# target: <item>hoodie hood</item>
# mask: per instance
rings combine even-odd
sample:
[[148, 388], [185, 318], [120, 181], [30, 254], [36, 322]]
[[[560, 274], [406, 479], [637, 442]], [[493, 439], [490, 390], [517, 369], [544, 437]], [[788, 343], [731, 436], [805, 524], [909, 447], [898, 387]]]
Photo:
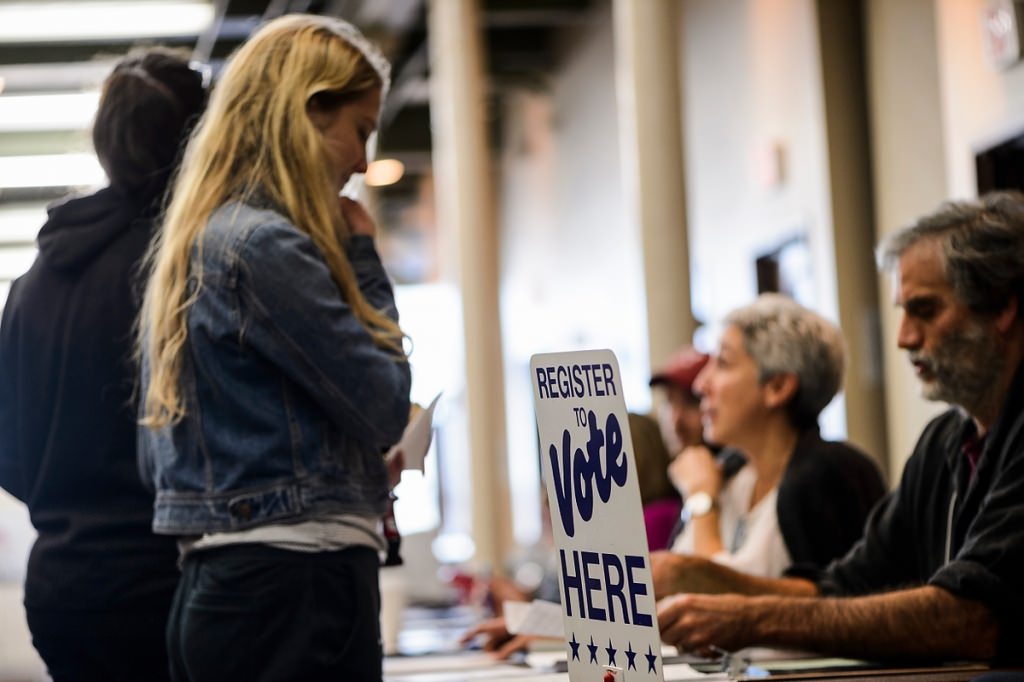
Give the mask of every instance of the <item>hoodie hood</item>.
[[38, 244], [41, 255], [50, 266], [60, 270], [79, 270], [93, 261], [113, 239], [138, 223], [144, 226], [152, 217], [152, 212], [139, 205], [140, 201], [108, 187], [90, 195], [63, 199], [47, 207], [48, 219], [38, 234]]

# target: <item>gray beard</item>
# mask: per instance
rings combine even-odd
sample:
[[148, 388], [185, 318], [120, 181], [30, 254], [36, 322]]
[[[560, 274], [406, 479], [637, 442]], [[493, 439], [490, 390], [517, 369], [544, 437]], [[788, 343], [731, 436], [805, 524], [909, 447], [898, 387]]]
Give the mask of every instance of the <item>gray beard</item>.
[[974, 414], [991, 399], [1005, 368], [1005, 363], [998, 340], [981, 325], [971, 321], [962, 329], [950, 333], [936, 348], [932, 356], [926, 358], [933, 369], [934, 378], [931, 382], [923, 383], [921, 392], [923, 397], [929, 400], [948, 402], [957, 405]]

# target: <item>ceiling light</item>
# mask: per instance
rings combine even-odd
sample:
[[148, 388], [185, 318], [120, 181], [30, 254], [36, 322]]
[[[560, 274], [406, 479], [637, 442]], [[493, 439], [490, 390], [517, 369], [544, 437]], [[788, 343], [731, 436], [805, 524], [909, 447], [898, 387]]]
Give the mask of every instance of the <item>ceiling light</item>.
[[107, 0], [90, 2], [17, 2], [0, 4], [0, 43], [37, 42], [59, 42], [89, 40], [120, 39], [131, 40], [149, 38], [198, 35], [212, 24], [214, 17], [214, 7], [209, 2], [197, 0], [155, 0], [151, 2], [120, 2]]
[[9, 95], [0, 97], [0, 132], [17, 132], [63, 130], [84, 130], [90, 127], [97, 110], [99, 101], [99, 92], [34, 95]]
[[0, 156], [0, 188], [91, 187], [98, 187], [106, 183], [106, 176], [95, 155], [88, 153], [23, 156]]
[[97, 59], [86, 62], [53, 62], [37, 64], [0, 64], [0, 78], [4, 83], [4, 92], [11, 95], [16, 94], [71, 92], [98, 90], [106, 77], [110, 74], [117, 62], [113, 59]]
[[404, 173], [404, 164], [400, 161], [396, 159], [380, 159], [372, 162], [367, 169], [365, 176], [365, 181], [367, 185], [377, 187], [390, 185], [394, 184], [400, 180]]

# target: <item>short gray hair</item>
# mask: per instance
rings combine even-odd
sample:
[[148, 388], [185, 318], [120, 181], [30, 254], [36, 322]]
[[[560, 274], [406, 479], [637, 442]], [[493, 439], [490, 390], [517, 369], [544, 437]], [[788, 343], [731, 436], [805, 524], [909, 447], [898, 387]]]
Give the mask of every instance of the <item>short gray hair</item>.
[[976, 201], [945, 202], [936, 211], [885, 237], [875, 252], [879, 268], [890, 273], [906, 251], [921, 241], [934, 239], [940, 248], [945, 275], [958, 299], [975, 313], [994, 313], [1005, 309], [1011, 298], [1016, 297], [1019, 305], [1024, 305], [1024, 194], [1013, 191], [1001, 191], [986, 194]]
[[758, 368], [758, 380], [762, 383], [779, 374], [794, 374], [799, 382], [797, 392], [786, 407], [792, 423], [800, 429], [815, 424], [819, 414], [841, 388], [845, 362], [844, 342], [840, 331], [834, 324], [788, 297], [778, 294], [762, 294], [750, 305], [734, 310], [725, 318], [725, 323], [736, 327], [741, 334], [745, 350], [752, 357]]

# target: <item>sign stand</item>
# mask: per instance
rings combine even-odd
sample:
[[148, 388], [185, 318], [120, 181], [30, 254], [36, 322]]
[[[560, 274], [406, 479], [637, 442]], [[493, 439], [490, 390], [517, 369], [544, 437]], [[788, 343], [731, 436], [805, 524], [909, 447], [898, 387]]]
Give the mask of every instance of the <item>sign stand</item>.
[[663, 666], [649, 556], [633, 448], [618, 362], [610, 349], [536, 355], [531, 358], [531, 373], [543, 465], [558, 561], [559, 580], [569, 676], [573, 682], [612, 680], [618, 682], [663, 681]]

